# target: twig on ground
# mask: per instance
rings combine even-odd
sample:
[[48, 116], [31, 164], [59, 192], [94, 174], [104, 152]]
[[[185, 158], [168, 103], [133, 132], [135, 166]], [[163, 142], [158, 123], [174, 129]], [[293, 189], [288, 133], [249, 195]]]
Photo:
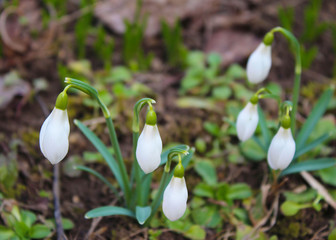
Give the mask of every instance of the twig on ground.
[[329, 193], [326, 188], [315, 179], [312, 175], [305, 171], [300, 172], [301, 175], [308, 183], [313, 189], [317, 190], [318, 194], [320, 194], [328, 204], [336, 210], [336, 202]]
[[[142, 228], [137, 231], [133, 233], [132, 233], [128, 236], [122, 239], [123, 240], [131, 239], [132, 237], [136, 236], [141, 233], [145, 233], [143, 234], [146, 235], [146, 233], [148, 230], [148, 228]], [[145, 239], [147, 239], [146, 237]]]
[[53, 186], [54, 206], [54, 213], [56, 226], [57, 236], [57, 240], [66, 240], [67, 238], [64, 232], [62, 222], [60, 208], [60, 204], [59, 197], [60, 193], [59, 188], [60, 190], [59, 183], [59, 164], [55, 164], [54, 167], [54, 173]]
[[[57, 236], [57, 240], [67, 240], [67, 238], [64, 232], [63, 228], [61, 215], [60, 208], [60, 203], [59, 199], [60, 195], [59, 176], [59, 164], [55, 164], [53, 168], [53, 175], [54, 173], [52, 192], [53, 190], [54, 204], [54, 212], [56, 228]], [[36, 99], [40, 106], [45, 116], [46, 117], [47, 117], [49, 113], [48, 109], [46, 105], [38, 95], [36, 95]]]

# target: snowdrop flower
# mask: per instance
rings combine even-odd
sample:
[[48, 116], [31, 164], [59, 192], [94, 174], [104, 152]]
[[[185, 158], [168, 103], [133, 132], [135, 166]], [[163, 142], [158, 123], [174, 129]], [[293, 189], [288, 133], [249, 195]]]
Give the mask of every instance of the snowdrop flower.
[[279, 170], [278, 169], [282, 170], [288, 167], [288, 166], [291, 162], [294, 156], [296, 147], [295, 142], [292, 135], [291, 130], [289, 126], [291, 122], [289, 122], [288, 126], [281, 126], [277, 133], [272, 140], [269, 148], [267, 157], [268, 163], [271, 168], [275, 170]]
[[174, 174], [170, 182], [164, 191], [162, 207], [165, 215], [170, 221], [175, 221], [182, 217], [186, 211], [187, 203], [188, 193], [184, 176], [184, 170], [181, 161], [175, 169]]
[[161, 159], [162, 146], [162, 142], [158, 128], [156, 124], [156, 115], [153, 109], [150, 109], [147, 114], [146, 119], [146, 123], [142, 132], [138, 139], [136, 153], [136, 157], [140, 167], [146, 174], [152, 172], [160, 165]]
[[250, 82], [256, 84], [261, 82], [265, 80], [270, 70], [272, 61], [271, 58], [271, 45], [266, 45], [263, 41], [257, 48], [250, 56], [247, 63], [247, 77]]
[[258, 124], [259, 117], [258, 115], [257, 108], [257, 104], [258, 100], [254, 103], [252, 103], [252, 102], [253, 97], [250, 102], [247, 103], [243, 110], [239, 113], [236, 124], [237, 133], [239, 140], [243, 142], [249, 139], [254, 133]]
[[44, 122], [41, 128], [40, 133], [39, 142], [41, 151], [45, 157], [53, 164], [56, 164], [62, 160], [66, 155], [68, 151], [69, 146], [69, 142], [68, 138], [69, 136], [70, 128], [67, 111], [67, 96], [65, 92], [59, 94], [56, 102], [55, 107], [51, 113]]

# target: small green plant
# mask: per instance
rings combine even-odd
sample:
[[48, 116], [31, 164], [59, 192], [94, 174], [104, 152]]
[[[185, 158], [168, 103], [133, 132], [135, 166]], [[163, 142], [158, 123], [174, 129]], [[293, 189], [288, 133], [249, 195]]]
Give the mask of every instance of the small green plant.
[[[85, 57], [86, 47], [86, 41], [89, 31], [93, 17], [93, 7], [91, 11], [86, 13], [82, 16], [80, 18], [77, 22], [75, 26], [75, 31], [76, 45], [79, 59], [83, 59]], [[87, 6], [93, 4], [94, 0], [81, 0], [80, 3], [80, 8], [82, 9]]]
[[[311, 65], [315, 58], [318, 52], [318, 48], [315, 43], [318, 37], [320, 37], [328, 28], [329, 24], [325, 22], [320, 22], [319, 19], [320, 12], [322, 0], [311, 0], [304, 10], [304, 24], [303, 31], [299, 39], [304, 45], [301, 46], [302, 65], [303, 69], [308, 69]], [[279, 8], [278, 12], [278, 16], [282, 26], [290, 31], [293, 27], [295, 16], [294, 8]]]
[[182, 78], [181, 83], [180, 94], [190, 93], [194, 95], [204, 96], [208, 94], [212, 90], [211, 87], [218, 85], [220, 81], [219, 81], [218, 77], [220, 66], [221, 59], [219, 55], [214, 53], [210, 54], [206, 57], [203, 52], [197, 51], [193, 51], [188, 53], [187, 58], [187, 67], [185, 76]]
[[105, 30], [103, 26], [101, 25], [100, 25], [97, 30], [97, 34], [96, 40], [94, 44], [94, 48], [99, 57], [103, 60], [104, 64], [105, 71], [108, 72], [111, 70], [111, 66], [112, 66], [111, 62], [111, 57], [113, 53], [114, 47], [114, 42], [112, 38], [107, 35]]
[[[2, 208], [1, 216], [3, 221], [5, 225], [0, 225], [0, 240], [9, 240], [7, 239], [15, 240], [43, 239], [50, 237], [54, 234], [55, 224], [53, 220], [51, 219], [44, 220], [43, 224], [37, 222], [37, 218], [36, 214], [30, 211], [26, 210], [20, 209], [17, 205], [10, 201], [1, 199]], [[65, 230], [73, 229], [74, 225], [71, 220], [67, 219], [61, 219]]]
[[3, 193], [5, 197], [14, 197], [16, 194], [16, 190], [14, 186], [17, 180], [18, 176], [17, 154], [19, 142], [16, 140], [11, 142], [10, 147], [10, 151], [6, 153], [1, 153], [0, 156], [0, 189], [2, 193]]
[[125, 30], [123, 42], [123, 59], [125, 64], [130, 67], [132, 71], [146, 70], [150, 67], [153, 56], [151, 53], [147, 55], [144, 52], [142, 44], [143, 44], [143, 39], [147, 23], [147, 17], [140, 19], [140, 12], [142, 4], [142, 0], [137, 0], [137, 7], [135, 15], [135, 19], [132, 23], [125, 19]]
[[186, 60], [188, 53], [188, 51], [183, 42], [181, 27], [180, 22], [176, 19], [175, 26], [171, 27], [163, 20], [161, 23], [162, 34], [168, 60], [168, 61], [172, 66], [177, 67], [182, 67], [182, 68], [186, 67]]

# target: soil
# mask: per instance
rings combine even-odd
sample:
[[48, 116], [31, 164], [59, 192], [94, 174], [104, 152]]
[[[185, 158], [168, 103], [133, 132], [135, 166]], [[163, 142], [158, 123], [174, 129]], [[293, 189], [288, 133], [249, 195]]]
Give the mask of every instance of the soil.
[[[65, 59], [62, 55], [67, 49], [61, 44], [57, 44], [40, 56], [29, 47], [26, 52], [17, 52], [3, 42], [3, 54], [0, 63], [0, 70], [3, 75], [12, 70], [17, 70], [22, 78], [32, 86], [34, 79], [44, 77], [48, 82], [48, 90], [29, 94], [27, 101], [22, 102], [22, 96], [16, 96], [4, 110], [0, 110], [0, 129], [1, 139], [0, 152], [7, 154], [12, 139], [21, 139], [17, 160], [19, 164], [19, 177], [17, 185], [23, 185], [26, 189], [15, 199], [44, 218], [53, 218], [53, 206], [52, 197], [39, 197], [39, 190], [52, 191], [52, 179], [44, 176], [52, 173], [52, 166], [40, 153], [38, 141], [38, 133], [45, 118], [43, 107], [51, 110], [58, 94], [63, 88], [57, 72], [57, 63]], [[182, 20], [183, 36], [188, 49], [205, 49], [206, 44], [216, 31], [239, 31], [259, 40], [272, 27], [279, 25], [277, 11], [278, 5], [288, 5], [295, 6], [296, 21], [293, 27], [297, 36], [302, 32], [303, 9], [309, 1], [298, 0], [292, 1], [269, 1], [250, 0], [246, 1], [214, 1], [219, 5], [214, 5], [201, 20], [194, 16], [185, 16]], [[207, 135], [202, 126], [202, 122], [210, 118], [214, 122], [221, 123], [223, 114], [196, 109], [180, 109], [174, 103], [178, 95], [178, 91], [183, 71], [165, 66], [165, 54], [162, 50], [162, 39], [160, 35], [146, 37], [145, 51], [153, 51], [157, 57], [158, 66], [154, 67], [148, 73], [135, 75], [135, 78], [154, 90], [157, 103], [156, 108], [163, 142], [181, 142], [193, 146], [197, 137]], [[84, 213], [95, 207], [107, 205], [115, 201], [115, 197], [102, 182], [83, 172], [79, 177], [71, 178], [61, 174], [61, 210], [64, 217], [69, 218], [76, 224], [72, 230], [66, 232], [68, 239], [84, 239], [93, 222], [84, 218]], [[320, 213], [310, 209], [301, 211], [289, 224], [293, 228], [300, 226], [298, 235], [285, 239], [327, 239], [322, 233], [329, 230], [325, 228], [330, 221], [336, 219], [336, 211], [325, 203]], [[318, 38], [319, 54], [309, 70], [303, 72], [302, 81], [303, 86], [312, 82], [330, 85], [332, 76], [332, 64], [335, 60], [330, 31]], [[107, 217], [96, 226], [94, 239], [123, 239], [144, 239], [147, 235], [147, 229], [143, 230], [136, 221], [125, 217]], [[230, 183], [239, 182], [248, 183], [252, 189], [259, 189], [264, 179], [263, 173], [267, 172], [267, 164], [250, 162], [243, 166], [224, 162], [217, 170], [219, 181], [225, 181], [230, 175]], [[277, 36], [273, 47], [274, 66], [271, 71], [269, 79], [278, 83], [289, 91], [292, 85], [294, 60], [287, 48], [287, 40]], [[125, 110], [114, 120], [123, 154], [129, 166], [131, 162], [131, 118], [132, 110]], [[68, 156], [82, 154], [84, 150], [95, 150], [75, 126], [71, 123], [70, 150]], [[321, 19], [332, 22], [336, 13], [336, 3], [332, 1], [322, 1]], [[277, 223], [268, 233], [278, 235], [281, 240], [289, 220], [280, 214]], [[289, 190], [306, 183], [297, 175], [290, 175], [283, 188]], [[71, 119], [81, 119], [89, 113], [94, 113], [93, 109], [78, 106], [70, 116]], [[186, 239], [181, 235], [164, 229], [159, 239]], [[111, 172], [103, 165], [94, 163], [89, 165], [112, 180]], [[215, 20], [217, 18], [235, 16], [231, 23], [214, 21], [214, 26], [209, 26], [207, 19]], [[194, 171], [189, 170], [190, 185], [195, 185], [200, 179]], [[121, 48], [115, 48], [115, 65], [121, 64]], [[97, 128], [103, 141], [109, 143], [105, 128]], [[122, 46], [122, 37], [110, 30], [118, 46]], [[219, 236], [211, 229], [207, 229], [207, 239], [215, 239]], [[68, 26], [63, 28], [67, 37], [73, 35], [71, 22]], [[237, 62], [245, 67], [248, 54], [244, 54]], [[133, 106], [136, 99], [124, 100], [124, 106]], [[98, 62], [95, 56], [86, 56], [91, 62]], [[223, 226], [222, 232], [232, 230], [232, 226]], [[222, 39], [224, 45], [231, 39]], [[44, 7], [36, 3], [37, 10]], [[96, 69], [101, 67], [99, 63], [94, 65]], [[28, 45], [33, 39], [26, 39]], [[336, 146], [335, 142], [330, 142], [331, 146]], [[61, 41], [59, 35], [55, 42]], [[301, 109], [304, 103], [300, 102]], [[69, 6], [71, 12], [73, 7]]]

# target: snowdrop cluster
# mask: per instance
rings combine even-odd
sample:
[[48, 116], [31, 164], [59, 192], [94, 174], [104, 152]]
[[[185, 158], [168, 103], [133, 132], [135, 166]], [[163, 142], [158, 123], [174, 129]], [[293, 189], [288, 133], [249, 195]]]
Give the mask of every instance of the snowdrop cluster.
[[[282, 170], [288, 167], [294, 157], [295, 151], [295, 144], [290, 127], [289, 108], [285, 116], [281, 116], [282, 120], [281, 125], [277, 133], [272, 140], [268, 150], [267, 160], [270, 167], [275, 170]], [[271, 58], [271, 45], [273, 41], [273, 33], [271, 32], [265, 35], [264, 40], [250, 56], [247, 63], [247, 77], [250, 82], [256, 84], [265, 80], [269, 73], [272, 61]], [[268, 89], [260, 89], [251, 99], [237, 117], [236, 127], [239, 140], [243, 142], [252, 137], [255, 131], [259, 121], [257, 104], [258, 106], [259, 95], [262, 91]]]

